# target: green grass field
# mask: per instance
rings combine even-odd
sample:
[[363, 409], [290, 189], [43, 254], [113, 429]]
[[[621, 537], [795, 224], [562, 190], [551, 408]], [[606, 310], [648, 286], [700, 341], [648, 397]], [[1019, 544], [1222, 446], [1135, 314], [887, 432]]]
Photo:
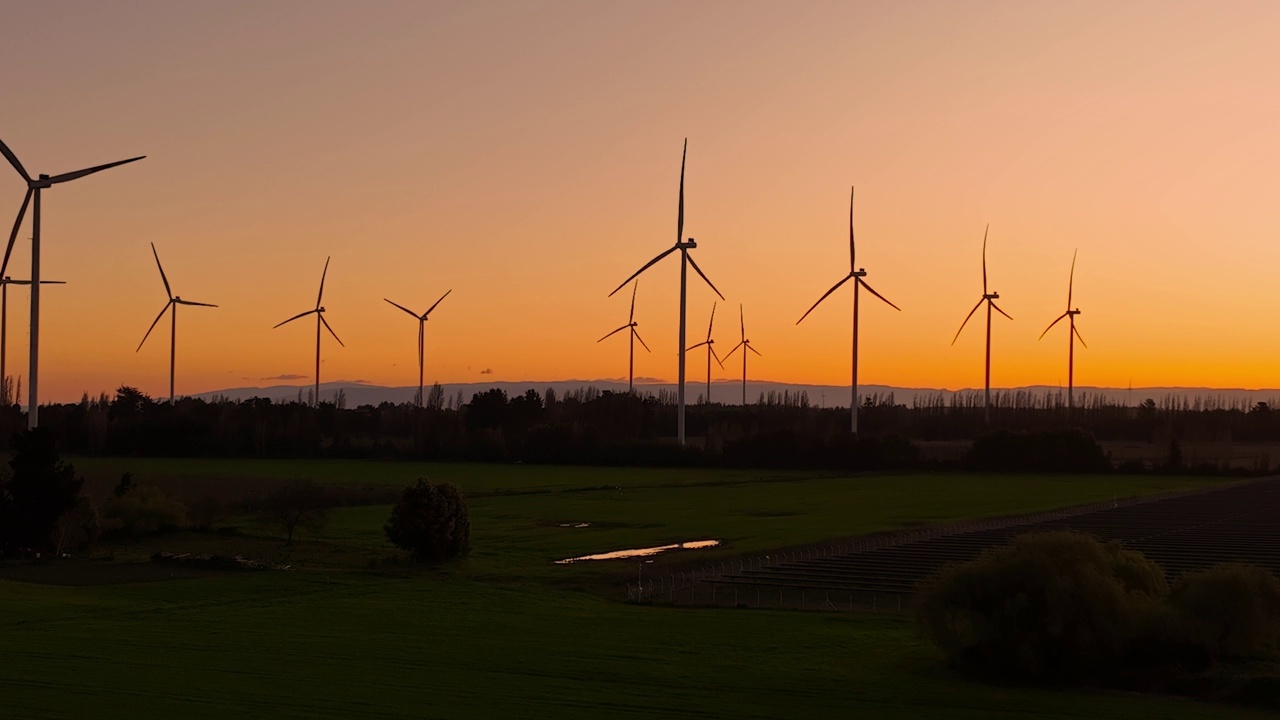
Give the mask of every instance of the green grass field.
[[[1167, 698], [1002, 688], [969, 683], [951, 674], [905, 619], [893, 616], [634, 606], [609, 598], [637, 568], [630, 562], [557, 566], [560, 557], [677, 540], [719, 538], [726, 546], [661, 560], [657, 566], [887, 530], [1201, 486], [1211, 481], [1190, 478], [902, 476], [822, 477], [811, 474], [339, 462], [79, 460], [76, 466], [98, 484], [124, 472], [174, 488], [188, 481], [206, 490], [221, 477], [252, 485], [304, 477], [318, 482], [403, 485], [420, 475], [455, 482], [472, 494], [473, 552], [469, 559], [425, 571], [391, 561], [369, 571], [368, 562], [397, 555], [380, 536], [387, 506], [339, 508], [324, 531], [289, 548], [247, 518], [230, 518], [241, 536], [183, 533], [116, 548], [117, 562], [85, 561], [42, 570], [32, 576], [65, 583], [82, 570], [100, 580], [153, 549], [232, 551], [295, 562], [296, 572], [229, 573], [166, 581], [163, 566], [128, 566], [155, 581], [71, 586], [0, 580], [0, 717], [558, 717], [673, 716], [677, 717], [1166, 718], [1251, 717], [1246, 711]], [[561, 528], [565, 522], [591, 522], [588, 528]]]

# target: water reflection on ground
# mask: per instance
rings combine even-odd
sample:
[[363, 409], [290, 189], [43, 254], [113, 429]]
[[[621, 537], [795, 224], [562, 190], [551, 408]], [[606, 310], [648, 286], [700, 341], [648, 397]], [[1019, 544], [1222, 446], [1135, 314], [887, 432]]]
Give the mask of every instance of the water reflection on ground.
[[700, 540], [645, 548], [629, 549], [558, 560], [555, 564], [570, 564], [585, 561], [619, 559], [649, 556], [673, 550], [698, 549], [717, 546], [721, 542], [717, 540]]

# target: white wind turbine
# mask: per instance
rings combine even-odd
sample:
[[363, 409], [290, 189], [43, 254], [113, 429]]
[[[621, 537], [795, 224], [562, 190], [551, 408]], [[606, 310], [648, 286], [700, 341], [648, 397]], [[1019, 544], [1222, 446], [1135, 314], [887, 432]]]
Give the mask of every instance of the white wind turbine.
[[451, 288], [424, 313], [420, 315], [384, 297], [385, 301], [414, 317], [418, 322], [418, 353], [419, 375], [419, 389], [417, 397], [417, 404], [419, 408], [423, 407], [425, 401], [424, 394], [424, 347], [425, 323], [428, 319], [431, 312], [451, 293]]
[[171, 312], [171, 337], [169, 387], [169, 404], [174, 404], [176, 399], [175, 390], [176, 340], [176, 308], [180, 305], [211, 307], [217, 307], [216, 305], [185, 300], [172, 294], [171, 288], [159, 259], [153, 242], [151, 247], [169, 300], [157, 316], [143, 338], [135, 352], [140, 351], [150, 334], [166, 312]]
[[704, 341], [689, 347], [687, 350], [693, 350], [698, 347], [707, 346], [707, 391], [705, 397], [705, 403], [711, 404], [711, 374], [712, 368], [711, 364], [713, 357], [723, 370], [723, 362], [716, 353], [714, 349], [714, 341], [712, 337], [716, 305], [713, 301], [713, 307], [711, 313], [707, 336]]
[[986, 252], [988, 225], [984, 233], [982, 262], [983, 280], [983, 296], [966, 317], [952, 341], [953, 346], [967, 322], [983, 304], [987, 303], [986, 318], [985, 372], [984, 379], [985, 384], [984, 407], [984, 423], [989, 425], [990, 395], [991, 345], [991, 312], [992, 308], [1012, 321], [1010, 316], [993, 302], [1000, 297], [998, 292], [989, 292], [986, 262]]
[[739, 348], [743, 349], [742, 403], [745, 407], [747, 403], [747, 351], [754, 352], [759, 356], [763, 356], [751, 344], [749, 339], [745, 338], [745, 323], [742, 306], [740, 303], [740, 320], [741, 338], [740, 343], [733, 348], [725, 357], [727, 361]]
[[5, 277], [9, 259], [28, 205], [33, 204], [32, 226], [30, 327], [29, 334], [30, 363], [28, 374], [28, 428], [35, 428], [38, 424], [39, 312], [41, 279], [40, 274], [41, 204], [42, 191], [49, 189], [54, 185], [78, 179], [97, 172], [145, 158], [141, 156], [52, 176], [41, 174], [33, 179], [9, 147], [0, 140], [0, 151], [27, 184], [28, 189], [14, 223], [3, 260], [0, 264], [0, 277]]
[[[7, 349], [7, 290], [10, 285], [28, 286], [32, 284], [30, 280], [16, 280], [4, 275], [0, 280], [0, 388], [3, 392], [4, 401], [8, 402], [8, 377], [6, 373]], [[41, 280], [39, 284], [65, 284], [65, 281], [55, 281]], [[18, 401], [15, 396], [14, 401]]]
[[675, 245], [657, 256], [642, 267], [610, 293], [610, 297], [650, 267], [677, 250], [681, 252], [681, 270], [678, 349], [678, 397], [677, 434], [679, 443], [683, 445], [685, 441], [685, 395], [687, 276], [687, 269], [690, 265], [721, 299], [725, 298], [699, 268], [688, 251], [697, 247], [694, 238], [683, 239], [684, 209], [684, 184], [685, 158], [687, 154], [687, 140], [686, 138], [683, 152], [680, 178], [677, 238]]
[[629, 322], [600, 338], [599, 343], [611, 336], [624, 330], [630, 329], [629, 358], [629, 393], [634, 393], [634, 344], [637, 339], [647, 352], [652, 352], [640, 336], [636, 328], [639, 324], [634, 319], [635, 299], [638, 288], [638, 280], [633, 287], [633, 295], [630, 308]]
[[276, 325], [273, 329], [278, 328], [286, 324], [314, 313], [317, 317], [316, 344], [315, 387], [313, 402], [314, 406], [318, 407], [320, 402], [320, 389], [321, 337], [321, 326], [328, 331], [341, 346], [346, 347], [329, 325], [322, 314], [327, 311], [321, 304], [325, 279], [330, 258], [326, 258], [325, 264], [315, 308], [294, 316]]
[[851, 279], [855, 280], [853, 300], [852, 344], [851, 429], [855, 436], [858, 432], [858, 376], [859, 322], [859, 290], [863, 288], [896, 310], [902, 310], [877, 292], [863, 279], [867, 274], [865, 269], [856, 267], [856, 258], [853, 219], [853, 209], [854, 191], [851, 186], [851, 193], [849, 219], [850, 273], [833, 286], [797, 321], [797, 325], [801, 322], [824, 300], [843, 284]]

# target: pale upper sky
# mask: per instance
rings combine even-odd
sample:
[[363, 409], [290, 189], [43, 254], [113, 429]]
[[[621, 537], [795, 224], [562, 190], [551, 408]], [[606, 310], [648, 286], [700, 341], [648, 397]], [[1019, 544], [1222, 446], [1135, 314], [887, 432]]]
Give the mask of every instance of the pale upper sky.
[[[44, 202], [43, 275], [70, 283], [43, 293], [42, 396], [64, 401], [126, 383], [167, 395], [169, 328], [160, 326], [140, 353], [133, 350], [166, 299], [147, 244], [154, 241], [177, 294], [221, 308], [182, 308], [178, 330], [178, 393], [312, 377], [314, 340], [310, 323], [271, 326], [312, 306], [325, 256], [333, 256], [325, 298], [328, 319], [348, 347], [325, 343], [322, 378], [408, 385], [416, 382], [415, 323], [381, 298], [421, 310], [453, 288], [427, 326], [427, 382], [624, 377], [626, 336], [595, 340], [627, 320], [628, 293], [607, 292], [673, 241], [681, 142], [689, 137], [685, 233], [700, 242], [694, 257], [729, 299], [717, 316], [718, 348], [737, 343], [737, 304], [744, 303], [756, 379], [847, 384], [851, 293], [844, 288], [797, 328], [795, 321], [847, 268], [847, 193], [856, 184], [859, 261], [873, 286], [904, 309], [863, 305], [861, 378], [865, 383], [958, 388], [982, 385], [982, 323], [950, 338], [981, 293], [980, 240], [989, 221], [991, 282], [1014, 321], [996, 318], [993, 385], [1055, 384], [1066, 380], [1066, 331], [1036, 337], [1065, 308], [1067, 272], [1076, 247], [1079, 327], [1090, 348], [1077, 351], [1077, 385], [1276, 387], [1280, 209], [1280, 2], [946, 2], [378, 2], [56, 2], [0, 4], [0, 135], [32, 172], [56, 173], [140, 154], [147, 160], [52, 189]], [[637, 375], [675, 379], [678, 263], [672, 256], [642, 276], [636, 318], [654, 353], [637, 356]], [[26, 292], [10, 295], [9, 371], [26, 376]], [[690, 344], [702, 340], [713, 296], [703, 284], [690, 282]], [[25, 190], [14, 172], [0, 166], [0, 203], [7, 228]], [[10, 267], [13, 278], [29, 274], [29, 224]]]

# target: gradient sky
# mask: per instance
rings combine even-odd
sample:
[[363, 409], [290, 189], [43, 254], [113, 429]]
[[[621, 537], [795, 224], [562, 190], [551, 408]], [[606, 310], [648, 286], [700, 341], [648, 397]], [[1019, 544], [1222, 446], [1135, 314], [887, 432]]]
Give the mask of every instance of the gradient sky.
[[[147, 244], [154, 241], [177, 293], [220, 309], [184, 308], [179, 318], [178, 392], [311, 380], [313, 325], [271, 326], [311, 307], [325, 256], [333, 255], [325, 301], [328, 319], [348, 347], [326, 342], [322, 377], [406, 386], [416, 382], [416, 327], [382, 297], [421, 310], [452, 287], [427, 327], [427, 382], [625, 377], [626, 339], [595, 340], [626, 321], [628, 297], [606, 293], [673, 241], [681, 141], [689, 137], [686, 235], [698, 238], [697, 261], [729, 299], [716, 318], [720, 348], [737, 343], [737, 304], [744, 303], [757, 380], [848, 384], [850, 293], [844, 289], [797, 328], [795, 321], [845, 270], [848, 187], [856, 183], [859, 257], [871, 284], [905, 311], [868, 303], [862, 315], [862, 382], [956, 389], [982, 383], [982, 325], [948, 343], [979, 295], [982, 228], [990, 221], [989, 272], [1013, 321], [996, 319], [993, 385], [1057, 384], [1066, 380], [1066, 331], [1036, 338], [1063, 309], [1072, 250], [1079, 249], [1075, 294], [1088, 350], [1077, 351], [1077, 385], [1276, 387], [1280, 209], [1280, 2], [501, 2], [255, 2], [47, 2], [1, 4], [0, 134], [31, 172], [56, 173], [140, 154], [148, 160], [49, 190], [44, 203], [43, 275], [70, 283], [43, 293], [42, 397], [68, 401], [127, 383], [166, 396], [168, 327], [133, 351], [166, 299]], [[678, 261], [670, 257], [642, 277], [636, 318], [654, 353], [637, 356], [637, 375], [675, 380]], [[9, 371], [25, 375], [27, 293], [12, 293]], [[701, 339], [713, 297], [705, 285], [690, 282], [690, 344]], [[7, 228], [25, 190], [16, 174], [1, 168], [0, 203]], [[29, 274], [28, 224], [9, 274]]]

